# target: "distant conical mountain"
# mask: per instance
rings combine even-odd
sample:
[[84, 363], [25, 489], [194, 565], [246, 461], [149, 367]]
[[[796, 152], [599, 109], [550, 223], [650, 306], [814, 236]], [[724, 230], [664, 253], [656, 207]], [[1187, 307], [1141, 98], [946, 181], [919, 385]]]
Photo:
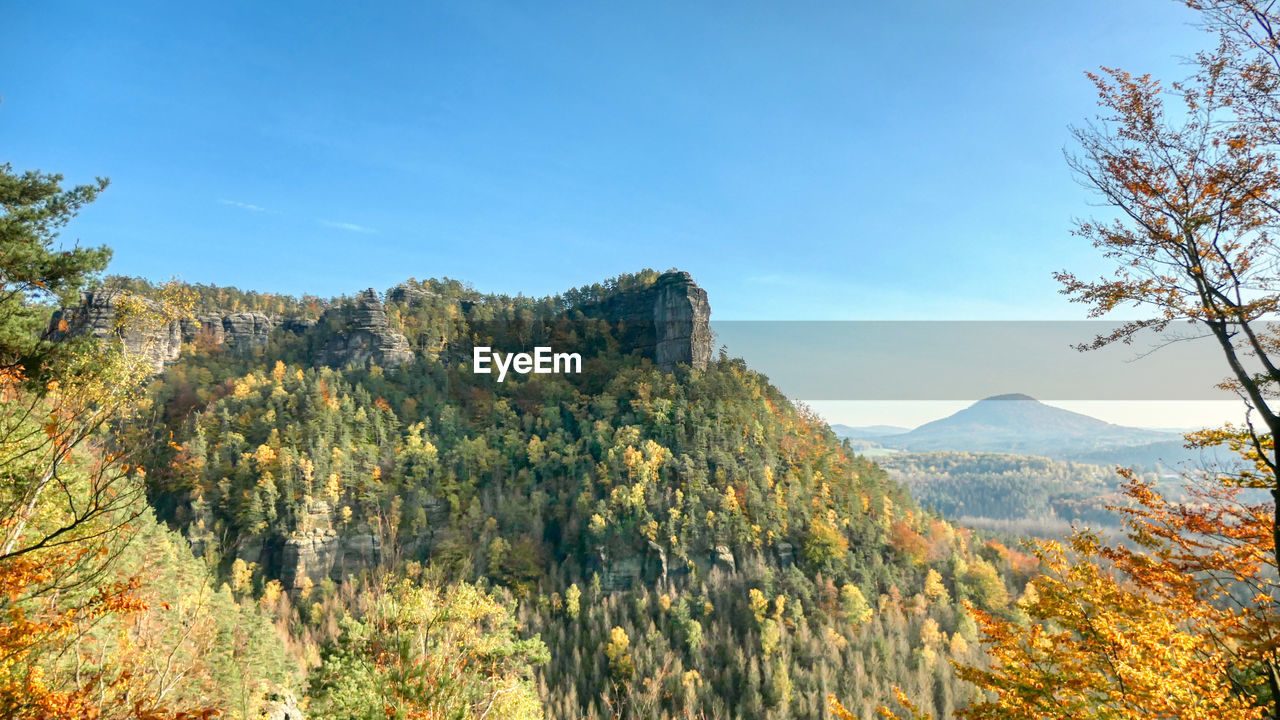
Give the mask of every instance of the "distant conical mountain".
[[[1116, 425], [1079, 413], [1050, 406], [1024, 394], [1007, 394], [990, 397], [952, 415], [923, 425], [909, 432], [891, 438], [893, 443], [912, 450], [964, 449], [1015, 452], [1025, 452], [1034, 448], [1057, 448], [1068, 447], [1094, 448], [1105, 445], [1134, 445], [1176, 439], [1174, 434]], [[967, 447], [952, 447], [958, 443]]]
[[908, 432], [874, 437], [875, 442], [885, 447], [914, 452], [939, 450], [1008, 453], [1100, 462], [1122, 462], [1137, 449], [1151, 450], [1169, 464], [1185, 458], [1179, 434], [1117, 425], [1079, 413], [1053, 407], [1024, 394], [1006, 394], [986, 398], [952, 415], [920, 426]]

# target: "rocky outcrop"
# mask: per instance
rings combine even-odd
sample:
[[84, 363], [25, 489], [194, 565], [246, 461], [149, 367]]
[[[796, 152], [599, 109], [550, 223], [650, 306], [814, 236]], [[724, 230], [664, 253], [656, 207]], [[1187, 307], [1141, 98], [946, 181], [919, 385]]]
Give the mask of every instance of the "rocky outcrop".
[[[247, 564], [256, 564], [262, 567], [270, 555], [267, 551], [267, 539], [259, 535], [239, 539], [234, 548], [233, 554], [235, 558], [243, 561]], [[202, 545], [202, 555], [205, 549]]]
[[227, 315], [222, 318], [225, 342], [229, 348], [240, 351], [248, 351], [265, 346], [269, 340], [271, 332], [275, 325], [271, 318], [261, 312], [240, 312]]
[[[181, 324], [176, 321], [158, 324], [144, 321], [117, 323], [119, 304], [127, 295], [109, 288], [82, 293], [81, 304], [73, 308], [63, 308], [55, 312], [50, 321], [49, 335], [55, 339], [88, 335], [101, 339], [115, 337], [121, 340], [126, 353], [143, 355], [156, 374], [162, 372], [166, 364], [178, 360], [183, 339]], [[141, 302], [143, 312], [159, 311], [158, 304], [141, 296], [131, 295], [129, 300]]]
[[624, 347], [639, 351], [668, 373], [683, 363], [697, 369], [705, 369], [711, 356], [710, 308], [706, 291], [696, 285], [688, 273], [674, 271], [663, 274], [647, 289], [622, 292], [582, 310], [585, 315], [602, 318], [622, 329], [624, 335], [620, 339]]
[[389, 291], [387, 298], [389, 302], [401, 303], [410, 306], [420, 305], [435, 294], [431, 291], [405, 283], [396, 286]]
[[189, 318], [181, 321], [182, 337], [183, 342], [193, 342], [204, 340], [214, 345], [222, 345], [225, 340], [224, 324], [222, 316], [214, 314], [206, 314], [198, 317]]
[[600, 576], [601, 580], [601, 587], [606, 591], [610, 592], [627, 590], [639, 584], [642, 579], [643, 562], [639, 556], [630, 556], [614, 560], [602, 559]]
[[634, 554], [627, 554], [621, 557], [613, 557], [603, 549], [598, 550], [593, 562], [593, 566], [600, 576], [602, 588], [607, 591], [623, 591], [645, 584], [650, 585], [667, 582], [671, 576], [682, 576], [688, 574], [689, 566], [679, 558], [669, 559], [665, 550], [655, 542], [650, 541], [646, 549]]
[[280, 581], [287, 590], [292, 591], [300, 589], [308, 584], [315, 585], [330, 577], [335, 566], [341, 558], [341, 544], [338, 536], [332, 525], [331, 510], [327, 502], [317, 500], [311, 502], [305, 515], [300, 518], [298, 528], [285, 538], [280, 553]]
[[287, 590], [294, 591], [306, 586], [309, 579], [311, 585], [317, 585], [325, 579], [330, 577], [333, 569], [341, 557], [341, 549], [340, 542], [334, 530], [326, 528], [291, 534], [284, 542], [281, 558], [281, 582]]
[[199, 558], [205, 557], [206, 553], [218, 549], [218, 539], [208, 528], [201, 524], [192, 523], [184, 528], [194, 556]]
[[[276, 323], [268, 316], [259, 312], [241, 312], [224, 315], [206, 314], [166, 323], [158, 327], [144, 321], [124, 323], [124, 328], [117, 327], [117, 306], [126, 294], [116, 290], [102, 289], [82, 294], [80, 306], [57, 310], [51, 318], [50, 333], [55, 339], [88, 334], [100, 338], [115, 336], [122, 338], [126, 352], [145, 353], [156, 374], [163, 371], [165, 365], [178, 359], [183, 343], [204, 342], [217, 346], [224, 345], [233, 351], [250, 351], [267, 345]], [[159, 303], [133, 293], [130, 300], [142, 303], [146, 310], [159, 312]]]
[[[151, 330], [128, 329], [121, 334], [115, 321], [117, 293], [106, 289], [84, 294], [81, 305], [55, 312], [50, 330], [53, 337], [88, 333], [100, 338], [115, 333], [122, 336], [129, 352], [145, 352], [156, 373], [178, 358], [183, 342], [222, 347], [234, 352], [252, 352], [267, 346], [275, 330], [308, 336], [304, 347], [310, 348], [313, 364], [338, 368], [371, 364], [392, 368], [412, 361], [415, 355], [404, 335], [391, 328], [386, 309], [377, 292], [369, 288], [343, 307], [327, 310], [320, 321], [299, 317], [277, 319], [260, 312], [208, 313]], [[578, 309], [588, 316], [605, 320], [619, 332], [618, 339], [624, 352], [639, 352], [668, 373], [681, 365], [705, 370], [711, 355], [710, 309], [706, 292], [695, 284], [687, 272], [666, 272], [644, 289], [615, 292], [612, 296]], [[422, 306], [436, 294], [412, 283], [399, 284], [388, 293], [388, 300], [409, 307]], [[477, 300], [459, 299], [460, 312], [466, 316]], [[139, 297], [141, 301], [155, 308], [156, 303]]]
[[238, 312], [224, 315], [216, 314], [206, 314], [182, 321], [182, 339], [186, 342], [195, 342], [202, 339], [214, 345], [225, 345], [230, 349], [241, 351], [251, 351], [266, 345], [276, 324], [270, 317], [260, 312]]
[[260, 312], [245, 312], [225, 315], [206, 314], [181, 321], [182, 340], [189, 343], [203, 340], [214, 345], [227, 345], [232, 348], [246, 350], [265, 346], [275, 328], [301, 335], [317, 324], [313, 318], [290, 317], [277, 321]]
[[282, 319], [278, 326], [283, 330], [297, 334], [302, 334], [306, 332], [316, 325], [316, 320], [310, 318], [294, 317]]
[[730, 548], [726, 545], [716, 545], [709, 556], [714, 569], [721, 570], [727, 573], [732, 574], [736, 572], [736, 562], [735, 557]]
[[706, 291], [694, 284], [688, 273], [665, 273], [654, 286], [656, 295], [653, 308], [656, 337], [654, 360], [659, 367], [669, 371], [679, 364], [687, 364], [697, 369], [706, 369], [711, 355], [710, 307]]
[[336, 565], [336, 572], [330, 572], [339, 578], [365, 569], [377, 567], [382, 560], [382, 549], [380, 540], [377, 535], [365, 528], [363, 532], [344, 536], [340, 543], [341, 555], [339, 561]]
[[414, 356], [404, 335], [390, 328], [385, 309], [375, 289], [368, 289], [358, 296], [353, 307], [331, 310], [326, 313], [341, 313], [345, 320], [344, 327], [329, 337], [317, 360], [317, 364], [339, 367], [372, 363], [384, 367], [394, 367], [411, 361]]
[[306, 720], [306, 717], [298, 706], [298, 702], [293, 693], [287, 690], [277, 690], [266, 694], [264, 698], [266, 702], [259, 717], [263, 720]]
[[278, 561], [279, 579], [288, 592], [298, 591], [308, 584], [317, 585], [326, 579], [341, 580], [347, 576], [378, 567], [382, 560], [382, 548], [380, 540], [368, 525], [362, 524], [341, 534], [334, 529], [330, 504], [323, 501], [313, 501], [306, 514], [301, 517], [298, 529], [283, 539], [283, 543], [274, 545], [279, 549]]
[[790, 542], [784, 541], [780, 541], [775, 545], [776, 559], [778, 565], [785, 568], [793, 565], [795, 561], [795, 552], [794, 547]]

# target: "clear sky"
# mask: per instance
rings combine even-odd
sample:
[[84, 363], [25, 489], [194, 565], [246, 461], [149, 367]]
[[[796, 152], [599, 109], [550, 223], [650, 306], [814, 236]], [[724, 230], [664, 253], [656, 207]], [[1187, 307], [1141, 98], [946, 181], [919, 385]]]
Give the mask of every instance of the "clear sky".
[[71, 182], [109, 175], [113, 186], [68, 230], [67, 238], [115, 248], [114, 272], [291, 293], [343, 294], [415, 277], [451, 276], [489, 291], [542, 295], [645, 267], [686, 269], [707, 289], [717, 319], [1076, 319], [1083, 313], [1056, 294], [1053, 269], [1101, 270], [1093, 250], [1069, 233], [1071, 220], [1092, 210], [1062, 161], [1070, 130], [1095, 112], [1094, 94], [1082, 71], [1106, 64], [1169, 77], [1185, 74], [1178, 60], [1210, 42], [1180, 3], [1169, 0], [914, 1], [861, 3], [763, 2], [523, 3], [468, 0], [461, 2], [8, 3], [0, 49], [0, 161], [65, 174]]

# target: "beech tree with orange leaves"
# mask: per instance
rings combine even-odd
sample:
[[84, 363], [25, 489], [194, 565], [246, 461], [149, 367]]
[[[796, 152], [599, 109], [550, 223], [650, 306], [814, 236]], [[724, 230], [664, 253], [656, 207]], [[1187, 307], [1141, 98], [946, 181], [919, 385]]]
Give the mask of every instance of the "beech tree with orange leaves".
[[[1086, 280], [1066, 271], [1055, 274], [1065, 293], [1099, 318], [1123, 306], [1148, 311], [1147, 318], [1129, 322], [1081, 347], [1093, 349], [1186, 321], [1197, 324], [1221, 349], [1229, 375], [1223, 385], [1236, 391], [1246, 403], [1245, 424], [1189, 435], [1193, 446], [1229, 445], [1247, 461], [1243, 471], [1207, 471], [1183, 502], [1171, 502], [1129, 473], [1124, 490], [1132, 505], [1116, 509], [1124, 515], [1130, 543], [1111, 547], [1089, 532], [1077, 532], [1067, 544], [1035, 543], [1044, 570], [1022, 608], [1032, 622], [1026, 627], [972, 608], [985, 636], [991, 667], [961, 667], [958, 673], [992, 695], [961, 713], [967, 718], [1255, 718], [1280, 716], [1280, 665], [1276, 657], [1280, 620], [1277, 590], [1276, 468], [1279, 463], [1273, 439], [1280, 430], [1280, 337], [1265, 323], [1280, 306], [1280, 254], [1272, 236], [1280, 225], [1279, 126], [1280, 48], [1272, 29], [1280, 18], [1267, 3], [1190, 1], [1219, 40], [1215, 50], [1197, 55], [1197, 70], [1189, 79], [1169, 84], [1109, 67], [1091, 74], [1103, 110], [1097, 121], [1075, 131], [1080, 150], [1069, 164], [1115, 214], [1115, 219], [1082, 221], [1075, 230], [1116, 263], [1112, 276]], [[1269, 489], [1273, 503], [1242, 501], [1241, 488]]]
[[[1218, 476], [1206, 475], [1188, 489], [1189, 498], [1176, 502], [1163, 497], [1149, 482], [1128, 471], [1123, 489], [1129, 505], [1113, 508], [1123, 516], [1128, 542], [1107, 545], [1094, 533], [1079, 530], [1066, 544], [1045, 540], [1032, 543], [1043, 568], [1018, 605], [1026, 620], [1011, 619], [965, 604], [979, 625], [987, 656], [983, 664], [956, 664], [957, 675], [985, 692], [986, 698], [956, 713], [967, 720], [1049, 720], [1166, 718], [1175, 720], [1254, 719], [1272, 717], [1278, 674], [1276, 651], [1280, 636], [1280, 610], [1275, 601], [1278, 575], [1271, 542], [1275, 508], [1269, 503], [1248, 502], [1244, 490], [1222, 485]], [[899, 712], [882, 705], [881, 717], [925, 720], [929, 717], [899, 693]], [[832, 697], [833, 713], [842, 719], [852, 716]]]
[[1212, 338], [1223, 353], [1229, 374], [1223, 385], [1238, 392], [1248, 409], [1244, 424], [1196, 438], [1206, 444], [1233, 441], [1248, 447], [1258, 470], [1235, 479], [1250, 486], [1269, 489], [1274, 499], [1280, 496], [1275, 480], [1279, 460], [1271, 438], [1280, 432], [1280, 336], [1264, 322], [1280, 308], [1280, 252], [1273, 236], [1280, 224], [1279, 104], [1273, 91], [1280, 87], [1280, 47], [1272, 29], [1280, 18], [1280, 11], [1248, 0], [1201, 2], [1194, 0], [1186, 4], [1202, 12], [1205, 26], [1220, 38], [1215, 50], [1197, 55], [1197, 72], [1189, 79], [1164, 86], [1158, 80], [1107, 67], [1092, 74], [1102, 111], [1097, 121], [1074, 131], [1081, 151], [1068, 159], [1071, 166], [1116, 214], [1114, 220], [1080, 222], [1075, 231], [1116, 263], [1113, 275], [1089, 280], [1064, 271], [1055, 275], [1071, 299], [1090, 306], [1090, 317], [1102, 317], [1122, 306], [1147, 311], [1148, 318], [1127, 322], [1081, 348], [1096, 348], [1116, 342], [1130, 342], [1143, 331], [1164, 331], [1172, 322], [1191, 321]]
[[959, 676], [993, 695], [965, 709], [961, 716], [975, 720], [1050, 718], [1176, 718], [1182, 720], [1269, 717], [1278, 675], [1275, 653], [1280, 624], [1275, 601], [1276, 579], [1270, 533], [1275, 515], [1271, 505], [1242, 502], [1239, 488], [1223, 487], [1212, 480], [1195, 489], [1187, 502], [1171, 502], [1130, 472], [1123, 490], [1133, 505], [1122, 508], [1129, 543], [1109, 546], [1089, 531], [1075, 532], [1067, 545], [1043, 540], [1034, 543], [1044, 571], [1021, 607], [1032, 621], [1026, 626], [971, 608], [983, 633], [991, 665], [959, 667]]
[[[1067, 543], [1035, 542], [1043, 570], [1020, 605], [1029, 622], [1023, 624], [969, 607], [982, 629], [990, 664], [959, 667], [957, 672], [989, 695], [958, 714], [972, 720], [1067, 718], [1280, 718], [1280, 594], [1276, 585], [1280, 531], [1275, 522], [1278, 456], [1274, 440], [1280, 428], [1280, 337], [1268, 323], [1280, 307], [1280, 252], [1274, 237], [1280, 222], [1280, 7], [1248, 0], [1186, 0], [1217, 39], [1214, 49], [1198, 54], [1190, 78], [1169, 84], [1110, 67], [1091, 74], [1102, 110], [1096, 121], [1074, 131], [1080, 150], [1068, 160], [1085, 185], [1095, 189], [1114, 219], [1081, 221], [1075, 230], [1115, 263], [1111, 276], [1085, 280], [1069, 272], [1056, 273], [1066, 295], [1089, 306], [1091, 318], [1134, 307], [1148, 314], [1080, 347], [1091, 350], [1189, 320], [1220, 347], [1228, 374], [1222, 386], [1235, 390], [1246, 404], [1244, 424], [1188, 435], [1191, 446], [1228, 446], [1245, 460], [1243, 469], [1209, 469], [1192, 482], [1187, 499], [1174, 503], [1129, 473], [1124, 490], [1130, 505], [1121, 508], [1129, 542], [1111, 546], [1089, 532], [1077, 532]], [[1268, 490], [1272, 502], [1260, 503], [1248, 489]], [[903, 705], [909, 717], [922, 717], [916, 709]]]

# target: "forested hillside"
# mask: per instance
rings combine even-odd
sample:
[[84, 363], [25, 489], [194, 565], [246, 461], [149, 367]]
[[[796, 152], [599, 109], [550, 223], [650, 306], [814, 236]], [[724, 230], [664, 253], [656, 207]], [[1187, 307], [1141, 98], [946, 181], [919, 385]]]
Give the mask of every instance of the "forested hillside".
[[[79, 216], [110, 183], [64, 185], [62, 176], [0, 163], [0, 720], [1280, 720], [1280, 323], [1280, 8], [1247, 0], [1179, 0], [1163, 11], [1153, 3], [987, 3], [980, 15], [962, 4], [817, 4], [735, 4], [732, 14], [685, 3], [309, 3], [304, 13], [281, 3], [10, 4], [5, 17], [4, 139], [18, 161], [115, 174], [124, 186], [106, 209]], [[841, 409], [838, 382], [804, 395], [873, 424], [1030, 371], [1028, 384], [1066, 404], [1100, 403], [1145, 425], [1200, 428], [1183, 434], [1116, 425], [1016, 394], [998, 394], [918, 428], [833, 428], [712, 336], [712, 300], [739, 317], [807, 319], [831, 334], [845, 317], [896, 326], [890, 342], [800, 344], [784, 323], [765, 322], [775, 346], [875, 393]], [[715, 299], [687, 271], [644, 269], [540, 298], [519, 294], [514, 277], [546, 289], [656, 259], [708, 273]], [[490, 293], [449, 277], [384, 284], [388, 274], [462, 269], [517, 294]], [[1066, 228], [1070, 173], [1099, 209]], [[1093, 321], [1062, 339], [1063, 297]], [[1076, 367], [1042, 342], [1105, 352]], [[1097, 94], [1081, 121], [1074, 68]], [[872, 372], [858, 358], [891, 363], [895, 372]], [[177, 272], [216, 284], [155, 280]]]
[[[975, 660], [976, 627], [958, 605], [963, 599], [1010, 618], [1033, 560], [924, 513], [898, 483], [839, 443], [823, 422], [792, 403], [739, 361], [726, 358], [664, 370], [655, 365], [641, 330], [609, 316], [675, 276], [647, 271], [552, 299], [484, 296], [454, 282], [407, 283], [387, 293], [385, 332], [402, 333], [414, 357], [389, 369], [368, 358], [332, 367], [331, 335], [350, 331], [351, 318], [375, 312], [368, 298], [314, 305], [333, 309], [302, 329], [280, 317], [262, 344], [189, 342], [149, 390], [163, 422], [145, 464], [148, 496], [161, 517], [185, 535], [240, 602], [253, 602], [269, 611], [323, 716], [344, 716], [333, 699], [334, 663], [349, 663], [350, 626], [370, 613], [363, 596], [407, 576], [430, 577], [435, 586], [472, 582], [516, 603], [521, 637], [542, 639], [547, 655], [533, 651], [538, 699], [549, 717], [825, 717], [828, 692], [869, 712], [898, 686], [943, 714], [969, 698], [953, 678], [948, 658]], [[540, 342], [584, 353], [582, 375], [476, 376], [469, 369], [470, 345], [527, 346]], [[203, 288], [201, 297], [247, 298], [237, 291]], [[379, 693], [376, 674], [354, 692]], [[274, 304], [305, 312], [304, 303]]]
[[[988, 453], [928, 452], [924, 453], [898, 453], [877, 459], [891, 476], [904, 484], [919, 503], [967, 526], [1051, 538], [1067, 535], [1073, 525], [1115, 530], [1120, 526], [1120, 515], [1107, 507], [1124, 504], [1120, 486], [1122, 479], [1112, 467], [1054, 460], [1042, 457]], [[1154, 473], [1147, 476], [1154, 483]]]

